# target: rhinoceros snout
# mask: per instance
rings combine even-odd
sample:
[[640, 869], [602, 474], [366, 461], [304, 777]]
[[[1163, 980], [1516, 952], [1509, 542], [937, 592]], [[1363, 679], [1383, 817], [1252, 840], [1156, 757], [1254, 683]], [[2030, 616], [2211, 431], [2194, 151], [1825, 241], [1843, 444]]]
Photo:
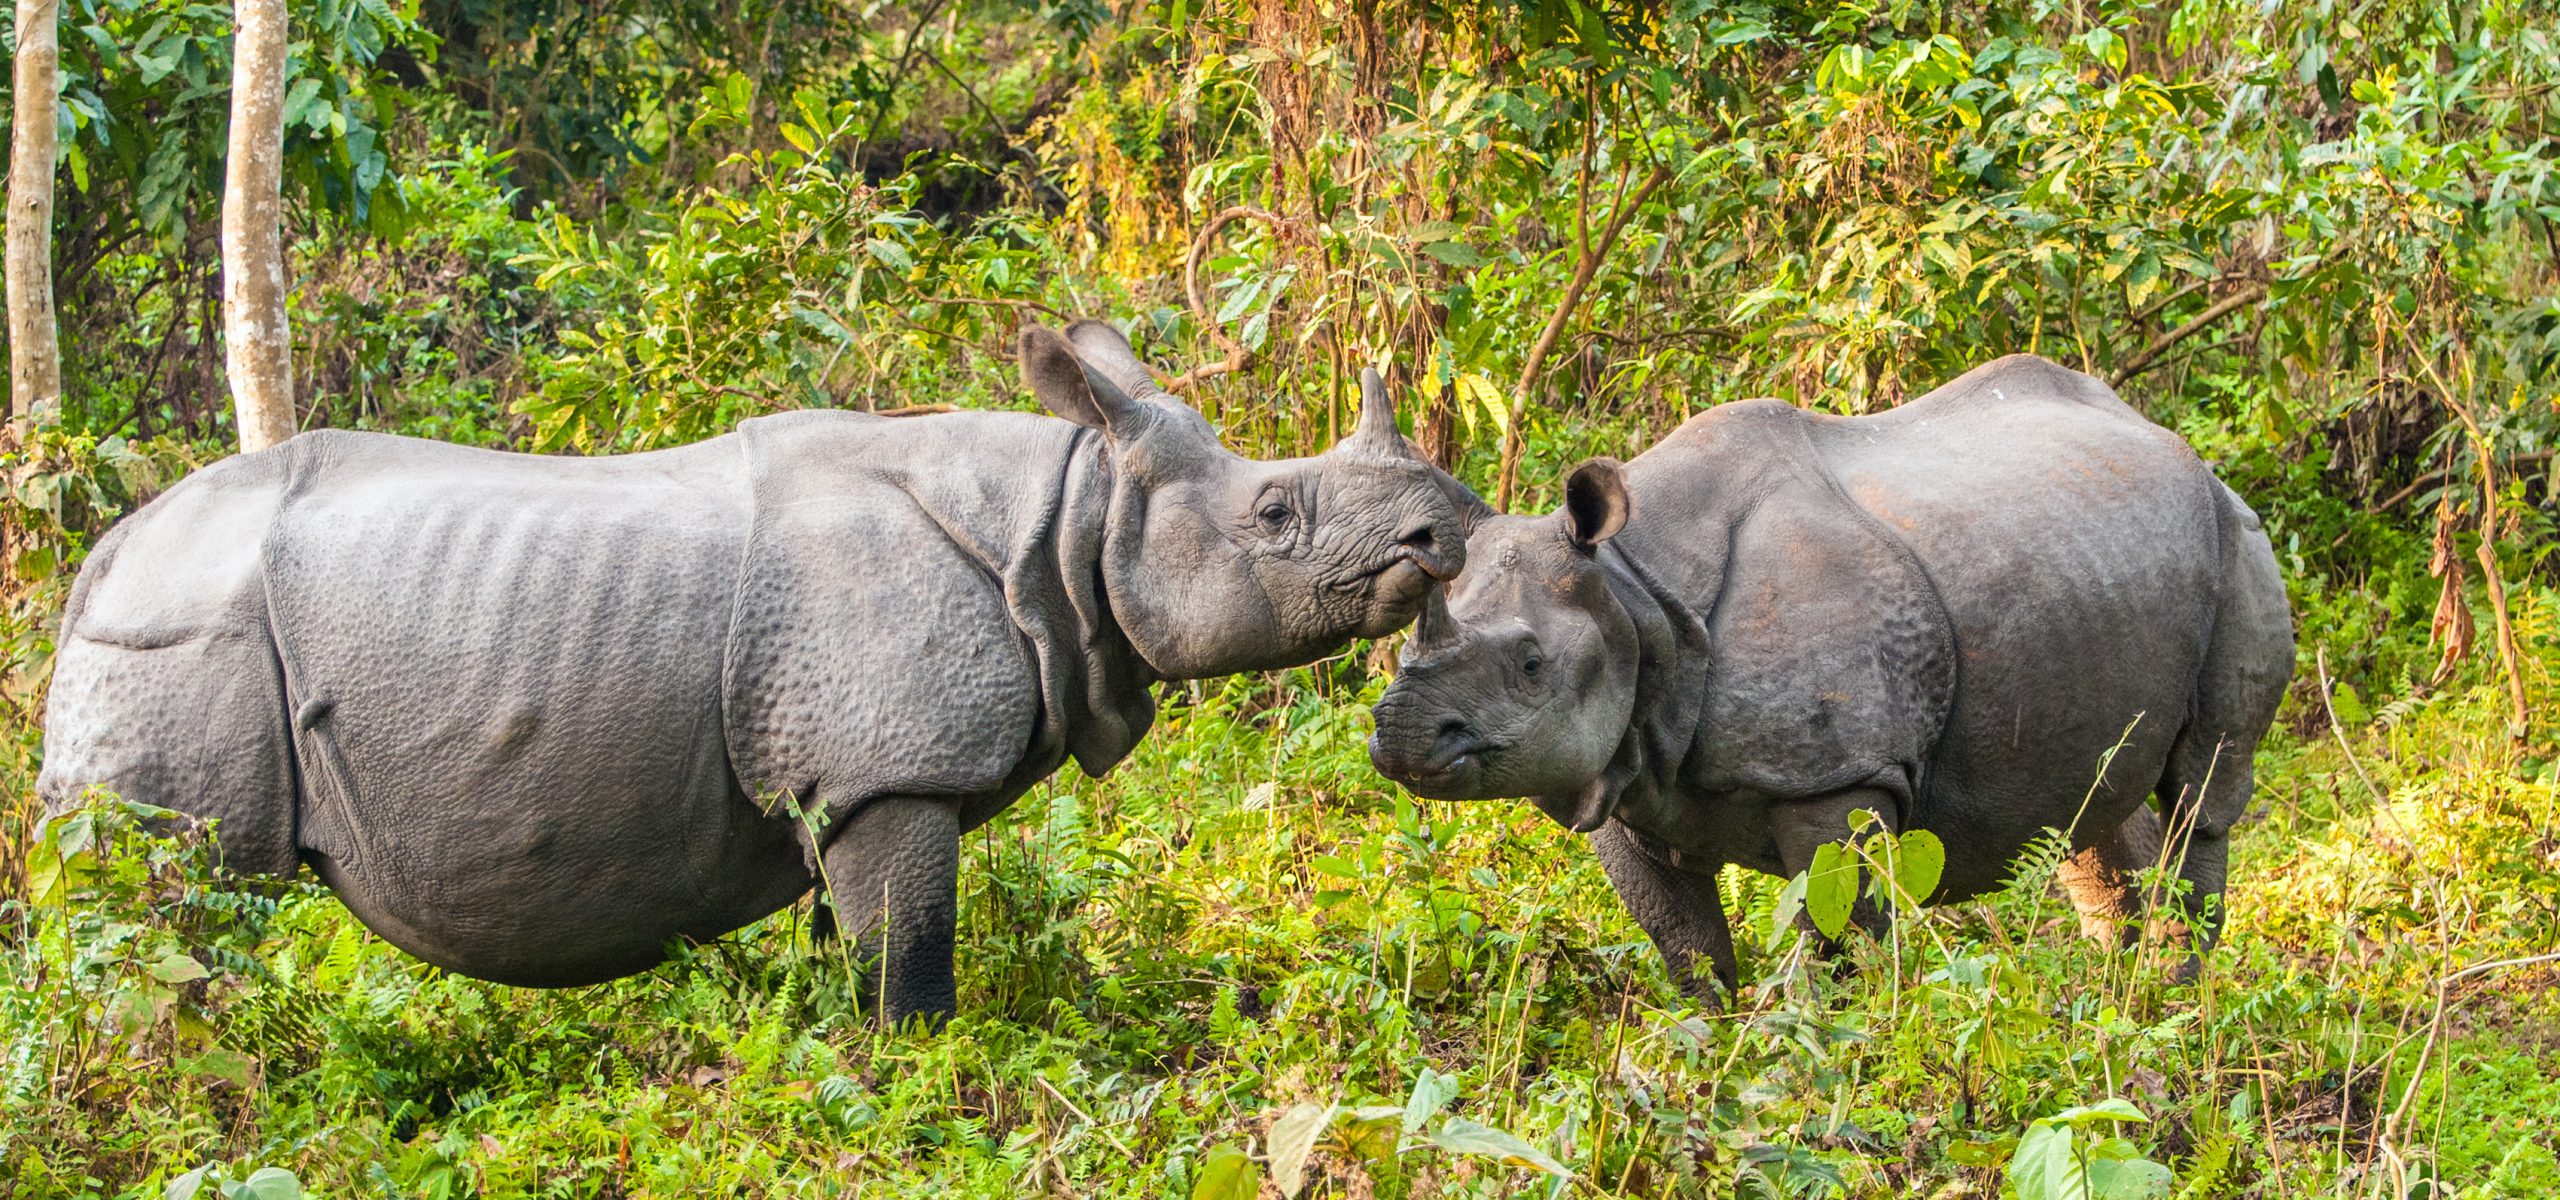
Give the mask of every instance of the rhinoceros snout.
[[1387, 728], [1384, 722], [1368, 744], [1373, 765], [1381, 774], [1398, 781], [1417, 794], [1436, 799], [1470, 799], [1469, 782], [1481, 773], [1483, 753], [1490, 748], [1484, 739], [1464, 722], [1453, 718], [1442, 721], [1432, 736], [1419, 737], [1410, 732]]

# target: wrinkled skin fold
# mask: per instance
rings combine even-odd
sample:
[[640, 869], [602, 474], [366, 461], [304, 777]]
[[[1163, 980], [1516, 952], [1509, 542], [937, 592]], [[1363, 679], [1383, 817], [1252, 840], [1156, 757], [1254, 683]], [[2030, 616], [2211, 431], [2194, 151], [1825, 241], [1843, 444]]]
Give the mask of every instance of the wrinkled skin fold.
[[2251, 795], [2251, 754], [2270, 723], [2294, 662], [2290, 616], [2272, 550], [2258, 520], [2175, 435], [2150, 424], [2096, 380], [2029, 356], [2011, 356], [1882, 415], [1836, 419], [1761, 400], [1703, 413], [1628, 465], [1594, 459], [1568, 478], [1564, 506], [1546, 517], [1495, 517], [1474, 527], [1466, 572], [1427, 604], [1375, 714], [1374, 765], [1418, 794], [1443, 799], [1525, 798], [1592, 841], [1613, 883], [1684, 986], [1703, 998], [1739, 983], [1714, 873], [1727, 862], [1792, 876], [1864, 808], [1893, 830], [1930, 829], [1949, 854], [1936, 900], [1960, 899], [1999, 887], [2019, 852], [2046, 827], [2070, 830], [2076, 852], [2063, 875], [2089, 930], [2113, 940], [2141, 910], [2133, 873], [2162, 862], [2191, 885], [2185, 918], [2199, 952], [2218, 931], [2228, 832]]
[[1153, 719], [1153, 683], [1306, 662], [1407, 623], [1432, 583], [1464, 565], [1464, 490], [1409, 451], [1373, 373], [1356, 433], [1318, 458], [1255, 463], [1227, 451], [1202, 417], [1159, 389], [1115, 329], [1088, 322], [1023, 334], [1025, 380], [1056, 417], [984, 412], [895, 419], [809, 411], [749, 420], [734, 434], [678, 449], [589, 460], [515, 455], [379, 435], [321, 431], [202, 470], [112, 530], [84, 566], [68, 606], [50, 703], [42, 796], [57, 809], [93, 786], [209, 820], [230, 868], [282, 875], [308, 863], [370, 928], [421, 958], [475, 977], [534, 986], [579, 985], [649, 968], [674, 940], [716, 938], [827, 883], [844, 929], [879, 957], [888, 1016], [950, 1012], [958, 840], [1071, 757], [1097, 776], [1126, 755]]

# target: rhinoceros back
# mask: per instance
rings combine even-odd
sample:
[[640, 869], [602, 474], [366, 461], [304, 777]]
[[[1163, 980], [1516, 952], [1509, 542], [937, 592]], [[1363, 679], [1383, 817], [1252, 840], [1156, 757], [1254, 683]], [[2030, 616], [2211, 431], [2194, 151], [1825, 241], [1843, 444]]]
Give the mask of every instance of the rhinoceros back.
[[284, 493], [286, 470], [281, 455], [256, 455], [225, 461], [192, 476], [109, 532], [86, 562], [66, 610], [49, 697], [40, 798], [58, 812], [95, 786], [134, 800], [217, 820], [226, 864], [247, 872], [285, 873], [295, 866], [293, 775], [279, 670], [270, 644], [261, 564], [264, 536]]
[[2002, 882], [2009, 852], [2047, 826], [2110, 830], [2150, 793], [2195, 706], [2223, 584], [2222, 489], [2178, 435], [2152, 424], [2092, 378], [2025, 355], [1985, 365], [1902, 407], [1876, 417], [1823, 423], [1818, 436], [1845, 491], [1916, 551], [1946, 609], [1960, 653], [1960, 686], [1914, 819], [1962, 830], [1979, 845], [1998, 849], [1949, 866], [1948, 895], [1981, 891]]

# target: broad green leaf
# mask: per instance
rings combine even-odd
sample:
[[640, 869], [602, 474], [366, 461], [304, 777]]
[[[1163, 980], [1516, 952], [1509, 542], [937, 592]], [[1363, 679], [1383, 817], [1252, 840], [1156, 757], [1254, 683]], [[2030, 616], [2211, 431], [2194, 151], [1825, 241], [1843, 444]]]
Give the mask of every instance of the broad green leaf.
[[193, 1200], [200, 1190], [211, 1167], [209, 1163], [189, 1171], [171, 1180], [164, 1189], [163, 1200]]
[[265, 1167], [254, 1172], [243, 1182], [242, 1200], [301, 1200], [303, 1190], [295, 1174], [281, 1168]]
[[1253, 305], [1260, 299], [1265, 281], [1257, 278], [1234, 289], [1217, 311], [1215, 319], [1220, 325], [1231, 323], [1252, 309]]
[[1453, 1153], [1492, 1158], [1510, 1165], [1533, 1168], [1559, 1178], [1570, 1178], [1572, 1172], [1533, 1145], [1508, 1132], [1462, 1117], [1448, 1119], [1430, 1138], [1434, 1145]]
[[222, 1081], [242, 1089], [248, 1089], [257, 1060], [242, 1052], [220, 1047], [211, 1047], [203, 1053], [184, 1060], [180, 1064], [181, 1068], [191, 1074]]
[[1480, 252], [1464, 242], [1452, 241], [1439, 241], [1424, 244], [1421, 248], [1422, 252], [1448, 265], [1463, 268], [1473, 268], [1482, 266], [1488, 261]]
[[1841, 844], [1828, 842], [1817, 846], [1808, 872], [1804, 900], [1805, 911], [1818, 931], [1826, 937], [1837, 938], [1846, 930], [1855, 900], [1858, 860], [1853, 851]]
[[2149, 1119], [2136, 1107], [2127, 1100], [2111, 1097], [2090, 1105], [2072, 1107], [2041, 1121], [2076, 1126], [2087, 1126], [2099, 1121], [2119, 1122], [2124, 1121], [2145, 1122]]
[[1259, 1192], [1263, 1176], [1262, 1168], [1240, 1147], [1233, 1144], [1223, 1144], [1209, 1150], [1203, 1157], [1190, 1192], [1190, 1200], [1252, 1200]]
[[1807, 889], [1807, 874], [1797, 873], [1783, 886], [1773, 908], [1771, 929], [1767, 945], [1773, 951], [1787, 939], [1797, 917], [1802, 910]]
[[2072, 1146], [2073, 1134], [2071, 1128], [2038, 1120], [2022, 1136], [2009, 1162], [2008, 1178], [2019, 1200], [2087, 1200], [2085, 1180]]
[[1941, 879], [1945, 862], [1945, 851], [1942, 841], [1927, 830], [1910, 830], [1899, 837], [1897, 844], [1896, 881], [1901, 891], [1907, 894], [1910, 904], [1926, 903]]
[[890, 239], [874, 237], [868, 240], [867, 249], [871, 257], [892, 270], [903, 274], [912, 270], [914, 265], [913, 259], [904, 246]]
[[1457, 1080], [1426, 1065], [1417, 1077], [1403, 1112], [1402, 1132], [1408, 1136], [1420, 1132], [1424, 1125], [1456, 1096], [1458, 1089]]
[[1306, 1161], [1318, 1140], [1332, 1120], [1336, 1106], [1302, 1103], [1293, 1107], [1273, 1123], [1268, 1136], [1268, 1154], [1274, 1182], [1286, 1198], [1294, 1199], [1304, 1186]]
[[2156, 1200], [2169, 1195], [2175, 1176], [2168, 1167], [2141, 1157], [2137, 1148], [2123, 1138], [2109, 1138], [2092, 1151], [2086, 1165], [2086, 1181], [2091, 1200]]
[[152, 964], [148, 971], [153, 977], [170, 984], [179, 984], [208, 977], [210, 973], [199, 961], [181, 951], [173, 950]]

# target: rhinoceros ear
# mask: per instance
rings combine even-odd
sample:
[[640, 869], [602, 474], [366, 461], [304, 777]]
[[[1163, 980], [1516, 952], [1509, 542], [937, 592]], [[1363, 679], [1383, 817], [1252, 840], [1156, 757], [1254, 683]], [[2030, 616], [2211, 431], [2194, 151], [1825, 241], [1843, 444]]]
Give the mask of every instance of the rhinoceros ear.
[[1116, 383], [1084, 362], [1064, 335], [1043, 326], [1026, 325], [1021, 335], [1018, 353], [1025, 381], [1040, 401], [1055, 415], [1083, 426], [1109, 432], [1127, 432], [1137, 414], [1137, 405]]
[[1631, 502], [1619, 460], [1599, 456], [1583, 463], [1567, 478], [1563, 510], [1571, 539], [1577, 547], [1587, 552], [1620, 532], [1630, 514]]

